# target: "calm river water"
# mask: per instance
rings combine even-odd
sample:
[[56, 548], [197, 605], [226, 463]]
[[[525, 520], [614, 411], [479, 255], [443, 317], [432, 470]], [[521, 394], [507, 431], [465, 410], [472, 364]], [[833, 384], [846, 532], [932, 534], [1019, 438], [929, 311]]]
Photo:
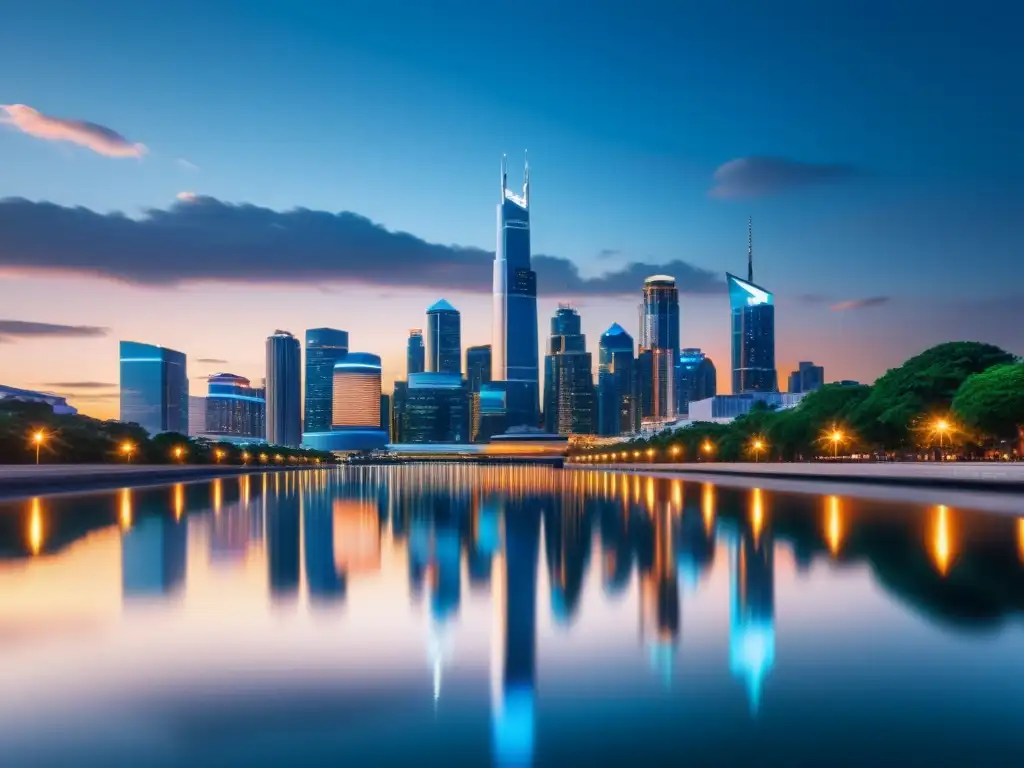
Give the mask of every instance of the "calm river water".
[[261, 475], [166, 487], [0, 502], [0, 763], [7, 765], [878, 765], [1021, 765], [1024, 750], [1024, 520], [958, 508], [870, 502], [847, 497], [789, 494], [589, 471], [445, 465], [355, 468]]

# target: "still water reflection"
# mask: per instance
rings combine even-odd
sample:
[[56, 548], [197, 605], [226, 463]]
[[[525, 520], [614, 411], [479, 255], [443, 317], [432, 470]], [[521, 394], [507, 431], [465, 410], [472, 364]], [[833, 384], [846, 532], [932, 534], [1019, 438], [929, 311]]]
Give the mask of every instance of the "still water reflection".
[[0, 751], [6, 764], [302, 764], [342, 758], [350, 764], [543, 765], [568, 764], [880, 764], [896, 758], [935, 765], [1018, 764], [1024, 739], [1024, 519], [965, 510], [741, 489], [609, 473], [532, 468], [452, 466], [361, 468], [267, 474], [170, 487], [0, 503]]

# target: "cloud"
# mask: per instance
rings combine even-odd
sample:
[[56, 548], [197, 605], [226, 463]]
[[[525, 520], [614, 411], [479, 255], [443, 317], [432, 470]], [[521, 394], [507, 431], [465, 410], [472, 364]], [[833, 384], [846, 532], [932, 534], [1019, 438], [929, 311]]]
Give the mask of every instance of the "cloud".
[[0, 341], [6, 341], [15, 338], [92, 338], [106, 336], [109, 332], [108, 328], [84, 325], [67, 325], [15, 320], [0, 320]]
[[[493, 253], [477, 248], [429, 243], [411, 234], [389, 230], [360, 215], [298, 209], [282, 212], [246, 204], [228, 204], [210, 197], [196, 195], [174, 203], [167, 209], [148, 209], [140, 219], [15, 198], [0, 200], [0, 266], [24, 272], [63, 273], [107, 278], [138, 285], [165, 286], [201, 282], [304, 285], [349, 284], [486, 293], [491, 291]], [[722, 275], [681, 261], [662, 263], [635, 262], [595, 277], [582, 276], [573, 261], [549, 255], [534, 255], [539, 294], [568, 296], [639, 294], [644, 278], [657, 272], [675, 276], [681, 292], [689, 294], [719, 293], [725, 289]]]
[[738, 198], [761, 197], [783, 193], [798, 188], [816, 184], [844, 180], [856, 174], [851, 166], [840, 164], [814, 164], [778, 157], [751, 156], [734, 159], [723, 164], [714, 172], [714, 184], [708, 195], [718, 198]]
[[890, 302], [891, 297], [883, 296], [877, 296], [860, 299], [847, 300], [839, 302], [830, 306], [831, 310], [838, 311], [859, 310], [884, 305]]
[[59, 118], [46, 115], [26, 105], [15, 104], [13, 105], [0, 105], [0, 109], [7, 113], [7, 117], [0, 118], [3, 122], [14, 126], [24, 133], [42, 139], [52, 141], [66, 141], [83, 146], [99, 154], [111, 157], [132, 157], [139, 158], [147, 152], [147, 148], [142, 144], [130, 142], [123, 136], [110, 128], [91, 122]]
[[198, 363], [209, 364], [226, 364], [229, 362], [227, 360], [216, 358], [199, 358], [195, 361]]
[[53, 382], [40, 384], [40, 386], [58, 389], [78, 390], [82, 389], [87, 390], [107, 389], [119, 386], [113, 383], [90, 381], [78, 381], [76, 382]]
[[191, 203], [196, 201], [199, 196], [195, 192], [191, 191], [183, 191], [176, 194], [176, 199], [182, 202]]
[[199, 166], [193, 163], [186, 159], [182, 158], [176, 158], [175, 163], [180, 167], [186, 170], [195, 172], [200, 170]]
[[622, 254], [619, 250], [615, 249], [601, 249], [598, 253], [596, 257], [599, 260], [604, 260], [613, 258], [617, 257]]

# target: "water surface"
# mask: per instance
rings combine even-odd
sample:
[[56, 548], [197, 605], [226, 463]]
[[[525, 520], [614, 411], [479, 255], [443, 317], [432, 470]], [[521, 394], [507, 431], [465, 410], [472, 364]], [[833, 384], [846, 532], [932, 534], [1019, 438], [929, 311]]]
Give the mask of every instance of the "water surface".
[[294, 765], [309, 764], [390, 765], [888, 764], [891, 760], [934, 765], [1020, 765], [1024, 735], [1024, 521], [958, 508], [716, 486], [679, 480], [547, 468], [436, 466], [354, 468], [247, 476], [186, 485], [28, 499], [0, 504], [0, 750], [4, 765]]

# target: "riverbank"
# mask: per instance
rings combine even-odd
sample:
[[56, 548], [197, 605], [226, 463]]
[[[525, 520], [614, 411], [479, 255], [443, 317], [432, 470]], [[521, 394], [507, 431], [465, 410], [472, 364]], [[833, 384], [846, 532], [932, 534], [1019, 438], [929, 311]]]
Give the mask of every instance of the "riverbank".
[[11, 497], [105, 490], [128, 486], [133, 487], [183, 482], [195, 482], [220, 477], [232, 477], [260, 472], [292, 471], [311, 468], [306, 466], [169, 465], [12, 465], [0, 466], [0, 497]]

